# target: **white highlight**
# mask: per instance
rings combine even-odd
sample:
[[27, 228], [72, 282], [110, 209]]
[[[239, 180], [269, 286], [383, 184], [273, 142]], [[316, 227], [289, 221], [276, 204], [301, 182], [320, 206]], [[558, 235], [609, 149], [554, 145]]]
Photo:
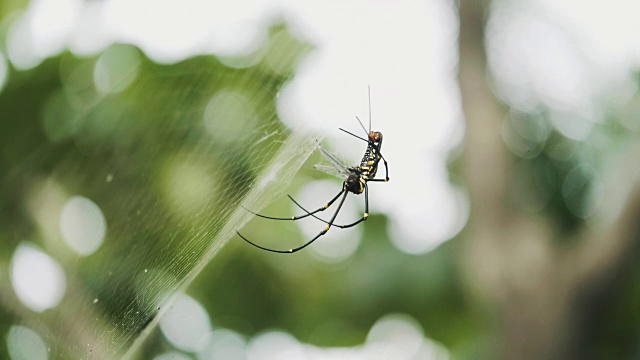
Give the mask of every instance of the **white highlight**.
[[249, 344], [247, 356], [248, 360], [274, 359], [287, 360], [305, 359], [302, 345], [297, 340], [287, 333], [279, 331], [270, 331], [254, 337]]
[[199, 359], [246, 359], [246, 340], [240, 335], [233, 331], [225, 329], [220, 329], [211, 332], [202, 340], [200, 349], [197, 354]]
[[385, 316], [378, 320], [371, 329], [367, 337], [368, 350], [366, 358], [371, 359], [388, 359], [392, 358], [399, 359], [417, 359], [419, 352], [424, 340], [421, 326], [410, 316], [394, 314]]
[[41, 336], [33, 330], [27, 327], [17, 325], [19, 326], [11, 326], [7, 335], [7, 348], [10, 358], [16, 360], [44, 360], [48, 359], [48, 350], [46, 345]]
[[66, 47], [66, 40], [73, 30], [82, 4], [82, 0], [36, 0], [31, 2], [27, 14], [29, 21], [29, 28], [34, 51], [35, 55], [43, 59], [53, 54], [61, 52]]
[[80, 196], [72, 196], [65, 204], [62, 211], [60, 219], [60, 227], [64, 240], [69, 247], [79, 254], [85, 256], [94, 253], [100, 246], [103, 242], [106, 232], [106, 222], [102, 212], [98, 206], [88, 198]]
[[200, 348], [199, 344], [212, 329], [208, 314], [204, 308], [196, 300], [185, 294], [180, 294], [172, 304], [170, 308], [160, 321], [160, 328], [166, 339], [179, 349], [186, 351], [192, 352], [196, 351]]
[[352, 347], [318, 347], [302, 343], [287, 333], [277, 330], [272, 330], [261, 334], [253, 338], [248, 345], [246, 359], [251, 360], [265, 360], [269, 359], [294, 360], [342, 360], [353, 359], [384, 360], [388, 359], [407, 360], [419, 359], [424, 360], [446, 360], [450, 357], [446, 348], [429, 339], [424, 337], [422, 329], [418, 322], [410, 316], [402, 314], [390, 314], [382, 317], [373, 325], [364, 344]]
[[22, 243], [17, 248], [13, 256], [11, 266], [11, 281], [16, 294], [23, 304], [34, 311], [39, 312], [55, 307], [60, 302], [64, 295], [66, 288], [66, 278], [63, 269], [57, 262], [34, 245]]
[[9, 57], [15, 67], [19, 69], [27, 69], [33, 67], [46, 58], [60, 52], [65, 48], [67, 39], [72, 32], [79, 14], [81, 4], [81, 0], [38, 0], [30, 2], [27, 11], [9, 28], [7, 39], [7, 48]]
[[[268, 9], [274, 5], [272, 1], [248, 0], [221, 3], [213, 1], [188, 0], [177, 3], [169, 0], [112, 0], [106, 10], [109, 14], [107, 25], [110, 30], [115, 33], [118, 39], [138, 45], [153, 59], [160, 62], [174, 62], [199, 53], [214, 53], [227, 56], [241, 56], [254, 51], [264, 37], [264, 18], [269, 14]], [[151, 17], [149, 9], [153, 9]]]

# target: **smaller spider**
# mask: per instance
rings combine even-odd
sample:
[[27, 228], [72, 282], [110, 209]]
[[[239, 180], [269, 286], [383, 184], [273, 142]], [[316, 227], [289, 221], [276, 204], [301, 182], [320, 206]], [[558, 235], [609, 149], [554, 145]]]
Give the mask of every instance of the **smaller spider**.
[[[370, 96], [369, 91], [369, 132], [357, 116], [356, 118], [367, 135], [367, 139], [340, 128], [340, 130], [350, 135], [367, 142], [367, 148], [360, 164], [355, 166], [348, 166], [334, 154], [325, 149], [318, 142], [318, 148], [323, 157], [330, 163], [314, 165], [316, 169], [343, 179], [343, 185], [341, 191], [327, 203], [323, 206], [313, 211], [309, 212], [290, 196], [286, 195], [306, 214], [290, 217], [272, 217], [263, 215], [247, 210], [255, 215], [266, 219], [277, 220], [298, 220], [311, 216], [327, 224], [323, 230], [310, 240], [298, 247], [286, 250], [280, 250], [268, 248], [255, 244], [237, 231], [238, 236], [250, 244], [263, 250], [278, 253], [294, 253], [303, 249], [328, 232], [331, 227], [348, 228], [367, 220], [369, 215], [368, 196], [368, 182], [385, 182], [389, 181], [387, 161], [381, 153], [383, 137], [382, 133], [377, 131], [371, 131], [371, 119]], [[358, 195], [364, 192], [365, 196], [365, 210], [363, 216], [355, 222], [345, 225], [339, 225], [334, 222], [344, 203], [348, 194], [352, 193]], [[314, 215], [329, 208], [340, 197], [339, 205], [330, 220], [326, 221]], [[380, 160], [385, 164], [385, 177], [379, 179], [375, 178]]]

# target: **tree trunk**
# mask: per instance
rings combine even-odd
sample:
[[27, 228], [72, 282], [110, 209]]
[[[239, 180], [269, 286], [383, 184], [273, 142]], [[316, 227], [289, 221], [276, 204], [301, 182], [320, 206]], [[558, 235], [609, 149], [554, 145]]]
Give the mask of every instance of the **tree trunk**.
[[471, 214], [465, 233], [463, 260], [466, 280], [475, 295], [487, 304], [498, 320], [496, 329], [499, 340], [499, 356], [510, 359], [535, 359], [576, 358], [583, 354], [585, 331], [580, 330], [578, 324], [588, 324], [590, 313], [583, 304], [589, 301], [589, 296], [601, 292], [607, 285], [606, 279], [622, 267], [630, 249], [638, 249], [637, 221], [640, 217], [640, 193], [637, 186], [637, 172], [633, 173], [627, 168], [636, 169], [630, 156], [620, 160], [619, 174], [611, 176], [609, 189], [619, 195], [601, 206], [602, 211], [581, 228], [571, 245], [559, 247], [553, 239], [559, 236], [541, 214], [522, 213], [511, 200], [508, 191], [509, 172], [514, 158], [502, 140], [501, 125], [507, 109], [494, 96], [486, 81], [487, 64], [484, 43], [485, 22], [489, 1], [475, 0], [462, 0], [460, 4], [459, 79], [463, 110], [466, 120], [464, 172], [471, 203]]

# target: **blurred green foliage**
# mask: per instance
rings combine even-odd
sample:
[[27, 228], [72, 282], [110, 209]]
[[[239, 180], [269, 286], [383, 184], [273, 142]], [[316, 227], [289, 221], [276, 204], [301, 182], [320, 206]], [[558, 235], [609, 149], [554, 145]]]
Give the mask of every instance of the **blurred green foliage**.
[[[135, 300], [139, 295], [137, 274], [148, 269], [163, 269], [168, 283], [149, 288], [175, 288], [207, 250], [209, 241], [230, 216], [229, 205], [237, 206], [253, 180], [268, 163], [288, 134], [275, 116], [275, 96], [309, 47], [298, 43], [280, 26], [275, 26], [263, 51], [276, 51], [281, 60], [277, 71], [261, 62], [251, 68], [232, 68], [210, 56], [200, 56], [170, 65], [157, 65], [129, 45], [115, 44], [109, 49], [135, 51], [140, 59], [135, 80], [121, 92], [100, 93], [94, 85], [95, 68], [101, 57], [79, 58], [68, 52], [49, 59], [32, 70], [10, 73], [8, 83], [0, 95], [0, 141], [4, 146], [0, 158], [0, 274], [6, 276], [15, 247], [24, 240], [35, 242], [60, 261], [69, 277], [69, 290], [59, 309], [79, 309], [83, 297], [100, 299], [97, 313], [101, 320], [95, 327], [116, 328], [123, 334], [115, 348], [122, 352], [155, 317], [155, 311]], [[353, 260], [336, 267], [308, 262], [309, 254], [284, 258], [259, 253], [240, 241], [232, 241], [202, 273], [188, 291], [207, 308], [215, 326], [227, 327], [249, 336], [269, 328], [285, 329], [302, 341], [324, 346], [353, 346], [363, 342], [374, 321], [391, 312], [409, 313], [424, 325], [427, 335], [454, 349], [474, 341], [480, 315], [470, 310], [457, 274], [453, 242], [425, 256], [406, 256], [393, 247], [386, 236], [386, 217], [373, 214], [367, 224], [364, 242]], [[45, 183], [67, 194], [81, 194], [98, 203], [108, 223], [107, 239], [98, 253], [83, 259], [74, 256], [64, 247], [57, 232], [47, 233], [34, 215], [33, 204]], [[244, 93], [258, 111], [259, 123], [238, 142], [212, 142], [201, 120], [208, 100], [219, 90], [231, 88]], [[72, 335], [55, 336], [55, 328], [71, 322], [83, 323], [85, 314], [53, 309], [42, 316], [13, 303], [0, 312], [1, 357], [6, 357], [6, 336], [10, 325], [27, 322], [43, 333], [54, 350], [53, 356], [72, 357], [83, 355]], [[218, 193], [195, 205], [186, 218], [173, 213], [179, 205], [166, 202], [167, 168], [191, 164], [217, 182]], [[143, 346], [145, 359], [171, 347], [157, 330]], [[292, 186], [294, 192], [304, 179], [323, 176], [312, 169], [313, 157]], [[10, 284], [4, 280], [2, 294], [12, 299]], [[256, 145], [256, 140], [270, 132], [276, 135]]]
[[[148, 285], [150, 298], [179, 285], [209, 249], [211, 241], [227, 220], [255, 178], [268, 163], [288, 134], [275, 117], [275, 99], [280, 87], [292, 74], [298, 58], [309, 48], [291, 37], [283, 26], [275, 26], [270, 33], [273, 40], [266, 45], [264, 60], [275, 47], [282, 59], [277, 68], [260, 63], [250, 68], [233, 68], [210, 56], [201, 56], [170, 65], [157, 65], [129, 45], [115, 44], [104, 52], [116, 50], [136, 54], [139, 62], [119, 70], [136, 72], [135, 80], [121, 91], [101, 93], [94, 85], [96, 69], [102, 55], [82, 59], [68, 53], [49, 59], [31, 71], [10, 71], [9, 81], [0, 94], [0, 141], [3, 145], [0, 162], [0, 275], [7, 277], [1, 282], [5, 303], [10, 305], [2, 315], [3, 340], [15, 314], [26, 315], [25, 323], [40, 323], [36, 329], [52, 331], [58, 326], [92, 315], [77, 313], [77, 319], [65, 318], [65, 313], [85, 297], [100, 299], [98, 312], [101, 320], [94, 330], [117, 326], [123, 343], [115, 346], [116, 351], [122, 351], [156, 315], [151, 302], [139, 301], [139, 279], [132, 275], [160, 268], [166, 283]], [[17, 245], [24, 241], [34, 242], [61, 262], [68, 276], [69, 287], [60, 309], [48, 311], [46, 316], [31, 313], [14, 299], [8, 278], [11, 257]], [[61, 207], [52, 194], [64, 197], [78, 193], [99, 204], [108, 224], [107, 240], [97, 254], [83, 259], [74, 255], [62, 243], [59, 228], [46, 228], [46, 223], [56, 223], [55, 209]], [[247, 124], [251, 129], [228, 141], [212, 141], [203, 121], [203, 114], [212, 96], [224, 90], [242, 94], [256, 110], [259, 123]], [[67, 344], [53, 344], [54, 356], [75, 357], [82, 353], [73, 343], [73, 334], [59, 334], [48, 341], [70, 340]], [[273, 135], [266, 141], [257, 141], [266, 135]], [[188, 193], [193, 186], [199, 193]]]

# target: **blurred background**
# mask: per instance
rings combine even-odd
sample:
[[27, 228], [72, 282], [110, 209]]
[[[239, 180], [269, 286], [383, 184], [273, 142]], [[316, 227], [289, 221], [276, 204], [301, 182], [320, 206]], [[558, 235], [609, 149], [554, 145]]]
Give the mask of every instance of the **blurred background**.
[[[631, 0], [596, 2], [509, 0], [490, 1], [410, 0], [393, 2], [353, 0], [333, 2], [278, 0], [205, 1], [93, 0], [4, 0], [0, 8], [0, 358], [21, 359], [486, 359], [640, 359], [640, 174], [639, 5]], [[293, 255], [269, 254], [240, 240], [235, 229], [259, 245], [288, 250], [316, 236], [326, 225], [314, 219], [293, 222], [258, 219], [242, 208], [281, 218], [303, 213], [285, 195], [290, 194], [307, 209], [318, 209], [340, 191], [342, 181], [313, 169], [321, 161], [315, 139], [350, 164], [359, 163], [367, 144], [337, 129], [365, 136], [355, 117], [385, 135], [382, 152], [389, 163], [389, 183], [369, 183], [369, 221], [349, 229], [334, 228], [306, 249]], [[336, 221], [343, 225], [363, 216], [364, 197], [351, 194]]]

